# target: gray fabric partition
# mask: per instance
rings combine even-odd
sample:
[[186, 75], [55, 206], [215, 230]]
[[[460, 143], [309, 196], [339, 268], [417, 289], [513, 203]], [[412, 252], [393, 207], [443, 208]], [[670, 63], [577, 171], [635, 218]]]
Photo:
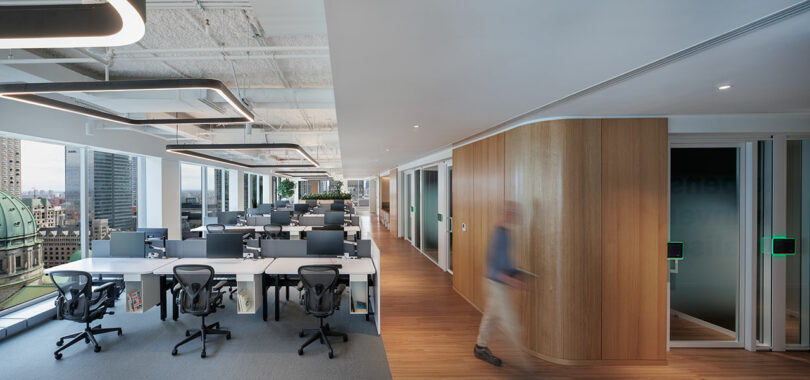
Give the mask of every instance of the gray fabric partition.
[[320, 215], [307, 215], [301, 216], [299, 225], [303, 226], [324, 226], [324, 215], [322, 214]]
[[306, 256], [307, 245], [305, 240], [286, 240], [280, 239], [276, 240], [272, 239], [263, 239], [261, 242], [262, 257], [301, 257]]
[[110, 257], [110, 240], [93, 240], [91, 244], [92, 248], [92, 257]]
[[247, 218], [247, 224], [253, 226], [262, 226], [267, 224], [271, 224], [271, 217], [261, 216], [251, 216]]
[[190, 239], [188, 240], [167, 240], [167, 257], [188, 258], [206, 258], [206, 240], [202, 239]]
[[357, 256], [360, 257], [371, 257], [371, 240], [358, 240], [357, 243]]

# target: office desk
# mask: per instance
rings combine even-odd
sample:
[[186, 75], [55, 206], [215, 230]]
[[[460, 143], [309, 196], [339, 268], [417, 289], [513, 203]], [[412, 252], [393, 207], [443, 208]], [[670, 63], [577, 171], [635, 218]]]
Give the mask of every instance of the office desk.
[[[275, 289], [274, 314], [275, 320], [279, 321], [279, 304], [280, 296], [279, 294], [281, 285], [296, 285], [298, 280], [286, 280], [286, 283], [282, 283], [281, 276], [293, 275], [297, 276], [299, 267], [306, 265], [342, 265], [338, 272], [342, 276], [359, 276], [364, 277], [366, 282], [374, 286], [373, 280], [373, 276], [376, 272], [373, 262], [371, 258], [363, 258], [353, 259], [326, 257], [294, 257], [290, 258], [277, 258], [264, 272], [272, 278]], [[368, 313], [366, 317], [368, 321]]]
[[[237, 287], [237, 314], [254, 314], [258, 307], [262, 307], [264, 317], [267, 314], [264, 296], [257, 297], [257, 294], [264, 295], [268, 288], [263, 274], [265, 270], [275, 259], [270, 258], [254, 259], [202, 258], [182, 258], [155, 270], [154, 274], [161, 276], [161, 294], [168, 290], [166, 276], [173, 276], [173, 270], [175, 266], [192, 264], [201, 265], [208, 265], [214, 268], [215, 276], [235, 276]], [[177, 321], [178, 313], [176, 299], [176, 295], [173, 294], [172, 313], [172, 319]], [[161, 305], [161, 318], [165, 321], [165, 307]]]
[[133, 313], [143, 313], [157, 304], [161, 304], [161, 319], [165, 318], [165, 307], [166, 299], [165, 292], [158, 293], [163, 284], [163, 280], [158, 278], [153, 272], [178, 260], [174, 258], [161, 259], [139, 258], [86, 258], [80, 260], [49, 268], [44, 271], [47, 275], [52, 272], [65, 270], [82, 271], [97, 275], [123, 275], [126, 292], [126, 312]]
[[[243, 233], [248, 233], [252, 232], [256, 233], [260, 233], [264, 232], [264, 226], [243, 226], [227, 225], [225, 228], [226, 232]], [[313, 226], [298, 226], [290, 225], [288, 226], [282, 226], [282, 231], [291, 233], [290, 234], [291, 239], [296, 240], [300, 239], [300, 232], [312, 231]], [[360, 232], [360, 226], [344, 226], [343, 229], [347, 234], [356, 234]], [[205, 232], [207, 231], [205, 226], [201, 226], [190, 230], [193, 232]]]

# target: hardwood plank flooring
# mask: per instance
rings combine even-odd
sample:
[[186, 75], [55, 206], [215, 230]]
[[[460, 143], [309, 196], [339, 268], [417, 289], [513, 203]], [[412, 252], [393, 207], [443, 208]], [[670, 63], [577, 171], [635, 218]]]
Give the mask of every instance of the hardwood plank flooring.
[[810, 378], [810, 352], [773, 353], [767, 352], [752, 353], [741, 349], [674, 349], [667, 353], [667, 365], [614, 365], [606, 364], [563, 366], [533, 358], [535, 373], [523, 376], [513, 365], [515, 352], [506, 349], [505, 342], [495, 337], [491, 345], [494, 352], [504, 358], [504, 367], [496, 368], [475, 358], [472, 352], [482, 314], [453, 290], [450, 275], [442, 271], [408, 243], [383, 228], [372, 215], [372, 235], [381, 252], [381, 299], [382, 336], [392, 375], [396, 379], [453, 378], [486, 378], [490, 379], [513, 378], [599, 378], [628, 379], [653, 378], [686, 379], [704, 378], [747, 379], [762, 378], [775, 379]]

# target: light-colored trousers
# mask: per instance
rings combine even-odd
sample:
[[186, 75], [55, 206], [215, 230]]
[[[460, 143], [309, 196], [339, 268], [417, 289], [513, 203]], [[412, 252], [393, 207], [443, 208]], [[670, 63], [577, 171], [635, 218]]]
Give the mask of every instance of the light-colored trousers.
[[500, 327], [502, 331], [506, 333], [509, 340], [515, 347], [522, 347], [520, 340], [520, 328], [510, 292], [510, 287], [502, 283], [490, 279], [486, 279], [485, 284], [487, 292], [486, 308], [479, 329], [479, 334], [477, 340], [477, 344], [484, 347], [488, 346], [492, 330], [497, 327]]

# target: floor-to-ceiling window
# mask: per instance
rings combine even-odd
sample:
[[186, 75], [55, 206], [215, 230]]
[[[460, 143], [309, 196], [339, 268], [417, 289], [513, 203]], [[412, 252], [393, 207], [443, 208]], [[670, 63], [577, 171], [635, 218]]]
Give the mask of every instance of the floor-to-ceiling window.
[[181, 222], [183, 232], [185, 233], [194, 228], [202, 225], [202, 167], [198, 165], [183, 163], [181, 165], [181, 186], [180, 190], [181, 204]]
[[95, 150], [87, 150], [88, 205], [88, 231], [91, 250], [93, 240], [108, 240], [112, 231], [133, 231], [137, 228], [138, 180], [138, 157], [124, 154], [113, 153]]

